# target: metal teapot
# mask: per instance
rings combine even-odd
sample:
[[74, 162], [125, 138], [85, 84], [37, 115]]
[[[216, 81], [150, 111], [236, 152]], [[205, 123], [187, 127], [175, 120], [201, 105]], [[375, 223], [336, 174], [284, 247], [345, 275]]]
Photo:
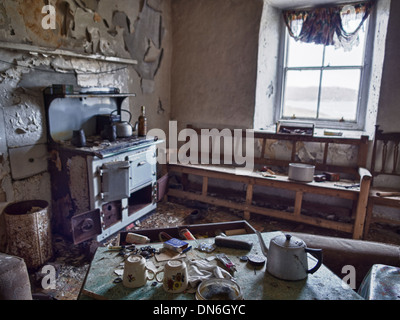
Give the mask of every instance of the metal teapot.
[[[267, 264], [266, 268], [269, 273], [277, 278], [285, 280], [301, 280], [306, 278], [310, 272], [312, 274], [319, 269], [322, 263], [322, 249], [312, 249], [307, 247], [304, 241], [289, 234], [282, 234], [275, 237], [270, 241], [269, 250], [266, 246], [263, 240], [260, 232], [256, 231], [263, 254], [267, 257]], [[309, 269], [308, 264], [307, 253], [312, 254], [317, 259], [317, 263], [313, 268]]]
[[[117, 137], [128, 137], [132, 136], [134, 130], [131, 124], [130, 123], [132, 117], [131, 113], [127, 110], [123, 109], [120, 110], [129, 113], [129, 120], [127, 121], [123, 121], [117, 122], [113, 124], [116, 128]], [[118, 110], [113, 110], [115, 111], [112, 111], [110, 115], [111, 115]]]

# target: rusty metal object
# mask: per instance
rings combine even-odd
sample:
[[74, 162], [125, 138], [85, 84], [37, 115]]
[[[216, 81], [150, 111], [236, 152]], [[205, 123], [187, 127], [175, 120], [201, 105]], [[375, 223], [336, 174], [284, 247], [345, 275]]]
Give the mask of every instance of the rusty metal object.
[[94, 210], [75, 215], [71, 219], [71, 223], [72, 233], [74, 244], [77, 244], [86, 240], [90, 239], [99, 234], [101, 234], [102, 229], [101, 225], [100, 214], [100, 209], [96, 209]]
[[53, 255], [51, 234], [50, 222], [48, 210], [48, 202], [43, 200], [29, 200], [10, 204], [5, 208], [4, 212], [8, 243], [7, 249], [8, 253], [19, 257], [23, 258], [28, 268], [36, 268], [42, 265], [50, 259]]

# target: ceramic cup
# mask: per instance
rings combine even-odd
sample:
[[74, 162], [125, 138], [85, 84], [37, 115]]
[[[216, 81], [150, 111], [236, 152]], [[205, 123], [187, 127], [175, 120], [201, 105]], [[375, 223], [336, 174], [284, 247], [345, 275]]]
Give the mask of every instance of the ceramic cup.
[[[130, 288], [135, 288], [143, 286], [146, 284], [147, 280], [154, 280], [155, 276], [154, 271], [150, 269], [146, 266], [146, 260], [141, 256], [129, 256], [125, 261], [124, 267], [123, 280], [123, 286]], [[147, 270], [148, 271], [154, 274], [150, 279], [147, 274]]]
[[85, 133], [83, 129], [79, 129], [81, 130], [73, 130], [73, 135], [71, 141], [72, 144], [77, 147], [82, 147], [86, 146], [86, 140]]
[[[155, 277], [156, 281], [163, 283], [163, 287], [166, 292], [175, 293], [179, 293], [184, 291], [188, 286], [188, 275], [186, 263], [184, 261], [176, 260], [170, 260], [165, 264], [164, 269], [157, 272]], [[163, 271], [164, 275], [162, 279], [158, 279], [157, 275]]]

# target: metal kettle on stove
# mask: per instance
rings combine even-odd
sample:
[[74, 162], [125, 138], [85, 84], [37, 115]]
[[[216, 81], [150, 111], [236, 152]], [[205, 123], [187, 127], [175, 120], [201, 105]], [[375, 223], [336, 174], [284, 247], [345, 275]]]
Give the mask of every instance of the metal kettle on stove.
[[[322, 264], [322, 249], [312, 249], [307, 247], [304, 241], [289, 234], [281, 233], [283, 234], [277, 236], [270, 240], [269, 248], [267, 248], [260, 232], [256, 231], [263, 254], [267, 257], [267, 263], [266, 270], [272, 275], [280, 279], [287, 280], [301, 280], [306, 278], [310, 272], [311, 275], [318, 270]], [[308, 262], [307, 253], [309, 253], [317, 259], [315, 266], [310, 269], [308, 267]]]
[[[131, 113], [127, 110], [123, 109], [120, 110], [126, 112], [129, 114], [129, 120], [127, 121], [122, 121], [116, 122], [112, 125], [116, 126], [116, 131], [117, 137], [128, 137], [132, 136], [134, 129], [130, 122], [132, 117]], [[110, 116], [115, 112], [119, 110], [115, 110], [111, 112]]]

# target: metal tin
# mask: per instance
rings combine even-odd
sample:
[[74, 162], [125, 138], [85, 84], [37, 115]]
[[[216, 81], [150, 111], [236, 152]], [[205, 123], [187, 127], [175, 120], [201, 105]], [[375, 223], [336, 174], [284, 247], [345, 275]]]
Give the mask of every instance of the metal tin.
[[288, 172], [289, 179], [302, 182], [312, 182], [314, 178], [315, 166], [301, 163], [290, 163], [289, 166], [289, 174]]
[[8, 253], [19, 257], [23, 258], [28, 268], [35, 268], [41, 266], [51, 258], [53, 253], [50, 225], [50, 221], [48, 211], [48, 202], [43, 200], [29, 200], [10, 204], [4, 209], [5, 221], [8, 243]]

